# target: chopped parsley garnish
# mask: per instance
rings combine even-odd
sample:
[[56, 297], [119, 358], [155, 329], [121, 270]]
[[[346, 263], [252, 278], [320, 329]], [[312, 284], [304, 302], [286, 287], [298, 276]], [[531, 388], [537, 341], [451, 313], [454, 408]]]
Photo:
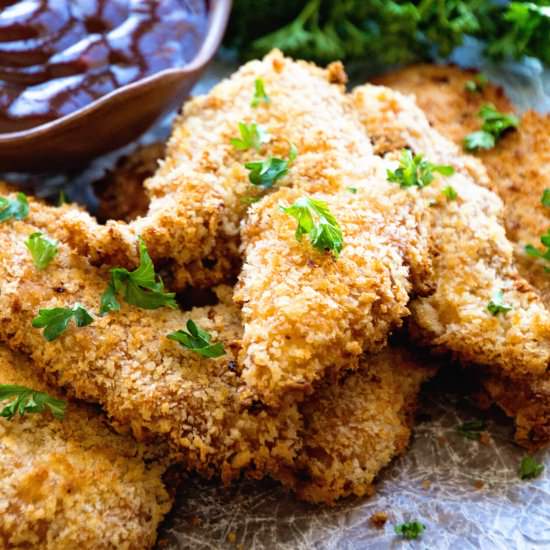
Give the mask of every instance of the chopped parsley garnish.
[[473, 79], [469, 80], [465, 83], [465, 90], [469, 92], [481, 92], [485, 88], [488, 83], [488, 78], [484, 74], [480, 73], [473, 77]]
[[301, 196], [293, 205], [286, 207], [280, 205], [280, 209], [296, 219], [298, 223], [295, 235], [299, 242], [306, 233], [309, 237], [310, 243], [316, 248], [322, 251], [331, 251], [337, 258], [343, 247], [343, 235], [340, 227], [337, 221], [328, 209], [328, 205], [323, 201]]
[[57, 254], [58, 250], [57, 246], [58, 242], [45, 236], [40, 232], [36, 232], [31, 234], [25, 243], [32, 256], [35, 267], [40, 270], [45, 269]]
[[451, 185], [447, 186], [442, 190], [442, 194], [446, 197], [448, 201], [454, 201], [458, 198], [458, 194], [455, 189], [451, 186], [449, 186]]
[[457, 432], [464, 437], [471, 440], [479, 440], [481, 435], [486, 429], [486, 423], [481, 420], [470, 420], [472, 421], [467, 421], [457, 427]]
[[[550, 262], [550, 229], [548, 229], [546, 233], [540, 237], [540, 243], [547, 249], [544, 251], [542, 251], [530, 244], [528, 244], [524, 247], [524, 251], [530, 256], [535, 258], [539, 258], [545, 260], [546, 262]], [[550, 271], [550, 267], [545, 267], [545, 271]]]
[[224, 348], [222, 343], [211, 344], [211, 335], [197, 326], [193, 320], [189, 319], [186, 325], [188, 332], [181, 330], [173, 332], [166, 336], [170, 339], [176, 341], [185, 347], [205, 357], [212, 358], [216, 358], [225, 354]]
[[520, 464], [519, 471], [519, 477], [523, 480], [533, 479], [537, 477], [542, 473], [544, 469], [544, 465], [537, 462], [534, 458], [530, 456], [525, 456], [522, 460]]
[[272, 187], [276, 181], [280, 179], [288, 173], [289, 166], [295, 159], [297, 155], [297, 150], [295, 146], [291, 144], [288, 160], [281, 159], [273, 157], [269, 157], [261, 161], [256, 161], [245, 163], [245, 167], [250, 171], [249, 176], [249, 180], [252, 184], [260, 187], [264, 189], [268, 189]]
[[513, 114], [509, 113], [507, 114], [498, 112], [492, 104], [485, 104], [480, 109], [478, 115], [483, 122], [480, 130], [467, 135], [464, 139], [464, 149], [471, 151], [482, 149], [489, 149], [493, 147], [505, 131], [513, 128], [517, 128], [520, 120]]
[[238, 125], [241, 138], [231, 138], [231, 144], [238, 150], [256, 149], [258, 151], [263, 143], [269, 142], [270, 137], [267, 131], [261, 126], [255, 123], [247, 124], [240, 121]]
[[67, 328], [70, 320], [73, 319], [77, 327], [83, 327], [93, 323], [93, 318], [84, 307], [77, 303], [70, 308], [60, 308], [40, 309], [37, 316], [33, 320], [31, 325], [35, 328], [44, 328], [43, 335], [47, 341], [52, 341], [62, 334]]
[[434, 171], [444, 176], [451, 176], [454, 172], [454, 167], [445, 165], [436, 165], [424, 159], [422, 154], [415, 155], [408, 149], [403, 149], [400, 161], [400, 166], [395, 170], [387, 170], [387, 177], [388, 181], [398, 183], [401, 188], [417, 187], [421, 188], [430, 184], [434, 178]]
[[267, 104], [270, 103], [270, 99], [265, 90], [265, 87], [263, 79], [259, 78], [254, 80], [255, 89], [253, 98], [251, 101], [251, 105], [254, 109], [259, 106], [260, 102], [263, 102]]
[[21, 192], [18, 192], [15, 198], [11, 199], [0, 197], [0, 223], [11, 219], [22, 220], [28, 216], [29, 210], [29, 206], [27, 198], [25, 194]]
[[399, 535], [408, 540], [413, 540], [419, 538], [425, 529], [425, 525], [417, 521], [412, 521], [396, 525], [394, 528], [396, 534]]
[[550, 207], [550, 188], [545, 188], [541, 197], [541, 204], [546, 207]]
[[26, 387], [18, 385], [0, 384], [0, 402], [12, 399], [0, 412], [0, 416], [10, 420], [18, 413], [21, 417], [26, 413], [42, 413], [48, 410], [58, 419], [63, 419], [66, 408], [66, 402], [55, 398], [45, 393], [36, 391]]
[[145, 309], [156, 309], [162, 307], [178, 308], [175, 298], [175, 293], [165, 292], [162, 280], [156, 275], [153, 263], [148, 253], [145, 243], [139, 239], [140, 263], [138, 267], [131, 272], [124, 268], [114, 268], [110, 270], [111, 279], [107, 288], [101, 298], [100, 314], [105, 314], [112, 311], [118, 311], [121, 307], [116, 295], [121, 294], [127, 303]]
[[346, 190], [352, 193], [352, 194], [356, 194], [358, 191], [359, 190], [355, 187], [353, 187], [349, 186], [351, 187], [346, 187]]
[[492, 298], [489, 302], [487, 306], [487, 310], [494, 316], [495, 316], [501, 313], [506, 313], [512, 309], [511, 305], [504, 302], [504, 296], [503, 291], [499, 289], [494, 293]]

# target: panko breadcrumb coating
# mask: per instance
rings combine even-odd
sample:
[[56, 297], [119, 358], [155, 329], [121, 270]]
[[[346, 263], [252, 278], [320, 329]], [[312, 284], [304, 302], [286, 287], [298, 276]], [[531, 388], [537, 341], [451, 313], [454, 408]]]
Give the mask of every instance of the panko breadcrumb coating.
[[[434, 163], [453, 165], [456, 171], [454, 176], [438, 179], [422, 190], [434, 211], [431, 233], [438, 252], [434, 259], [436, 290], [431, 296], [415, 298], [410, 305], [414, 322], [423, 341], [430, 345], [451, 350], [464, 361], [484, 364], [513, 377], [545, 374], [550, 360], [550, 315], [531, 286], [518, 273], [513, 256], [513, 250], [501, 223], [503, 212], [502, 202], [493, 192], [481, 185], [487, 182], [482, 165], [472, 157], [467, 158], [459, 149], [430, 126], [425, 116], [412, 99], [388, 88], [366, 85], [356, 89], [353, 94], [355, 104], [361, 113], [367, 133], [375, 138], [375, 131], [387, 137], [397, 135], [394, 152], [389, 143], [385, 143], [386, 157], [397, 156], [404, 144]], [[503, 292], [504, 300], [513, 308], [505, 314], [492, 315], [487, 306], [499, 290]], [[449, 184], [457, 193], [456, 200], [450, 200], [441, 192]]]
[[422, 383], [435, 373], [435, 368], [401, 348], [388, 348], [376, 355], [361, 360], [360, 370], [350, 374], [336, 383], [325, 383], [301, 408], [304, 421], [303, 445], [293, 470], [279, 473], [280, 480], [295, 491], [299, 498], [313, 502], [333, 503], [335, 499], [350, 495], [361, 496], [373, 493], [373, 481], [383, 467], [389, 464], [392, 459], [404, 452], [409, 442], [417, 397]]
[[235, 297], [242, 305], [244, 330], [241, 360], [244, 368], [243, 377], [263, 401], [275, 404], [288, 393], [307, 394], [313, 392], [313, 383], [326, 375], [334, 379], [340, 370], [357, 368], [362, 352], [378, 352], [386, 343], [388, 334], [410, 313], [406, 305], [413, 290], [410, 278], [428, 285], [430, 277], [429, 240], [421, 233], [423, 211], [401, 205], [387, 190], [390, 184], [384, 181], [385, 173], [377, 178], [356, 180], [356, 193], [345, 189], [328, 195], [316, 193], [312, 198], [324, 201], [343, 230], [344, 247], [337, 259], [330, 253], [314, 249], [306, 238], [296, 241], [296, 220], [280, 210], [280, 206], [288, 206], [304, 195], [296, 188], [283, 188], [263, 200], [253, 209], [242, 231], [244, 263]]
[[[290, 460], [294, 452], [299, 423], [297, 410], [290, 405], [273, 415], [258, 404], [240, 398], [243, 386], [235, 361], [242, 328], [234, 306], [221, 304], [210, 307], [198, 308], [186, 313], [166, 308], [150, 311], [122, 304], [121, 310], [102, 317], [97, 316], [100, 297], [107, 285], [107, 274], [90, 265], [87, 260], [60, 242], [59, 252], [44, 271], [36, 270], [24, 242], [36, 228], [22, 221], [9, 221], [0, 225], [0, 337], [9, 347], [28, 353], [53, 383], [69, 388], [79, 398], [99, 403], [117, 424], [130, 427], [138, 440], [146, 440], [164, 437], [171, 443], [175, 460], [182, 460], [185, 466], [207, 475], [220, 474], [226, 482], [235, 477], [246, 467], [263, 470], [268, 462]], [[56, 340], [47, 343], [40, 331], [30, 324], [41, 308], [69, 307], [78, 302], [94, 316], [94, 323], [78, 329], [73, 324]], [[224, 340], [227, 354], [217, 359], [207, 359], [167, 338], [168, 333], [184, 328], [191, 317], [198, 326], [212, 334], [213, 341]], [[38, 210], [42, 205], [33, 202], [31, 209]]]
[[[70, 550], [78, 548], [139, 550], [152, 547], [156, 539], [156, 527], [171, 507], [171, 499], [160, 480], [165, 468], [149, 460], [145, 463], [146, 449], [128, 436], [118, 435], [108, 428], [105, 418], [91, 407], [70, 400], [64, 420], [55, 419], [50, 413], [18, 415], [11, 420], [0, 417], [0, 548]], [[0, 345], [0, 384], [18, 384], [62, 398], [58, 391], [41, 383], [28, 359]]]
[[[193, 309], [186, 313], [170, 310], [145, 311], [123, 305], [121, 311], [95, 320], [93, 324], [82, 328], [71, 326], [58, 339], [48, 344], [39, 331], [29, 325], [39, 308], [71, 305], [78, 301], [91, 312], [95, 311], [107, 278], [61, 243], [59, 253], [44, 272], [36, 271], [24, 246], [25, 237], [36, 229], [24, 222], [10, 221], [0, 225], [0, 336], [10, 347], [31, 353], [38, 368], [57, 384], [67, 387], [79, 397], [102, 404], [116, 425], [129, 426], [140, 440], [166, 438], [172, 445], [171, 460], [182, 460], [185, 467], [207, 475], [219, 475], [227, 483], [245, 470], [254, 477], [270, 474], [297, 489], [295, 470], [305, 471], [303, 447], [311, 437], [317, 447], [323, 445], [319, 435], [324, 418], [330, 430], [340, 422], [343, 438], [347, 431], [349, 412], [345, 407], [326, 409], [326, 403], [338, 400], [343, 388], [356, 410], [354, 418], [367, 421], [360, 433], [353, 424], [344, 446], [354, 438], [357, 450], [370, 449], [368, 457], [351, 457], [338, 441], [327, 443], [326, 456], [332, 457], [325, 472], [317, 461], [312, 479], [316, 489], [299, 488], [300, 498], [330, 502], [348, 494], [362, 494], [371, 483], [378, 470], [387, 464], [394, 455], [402, 451], [409, 432], [405, 413], [412, 405], [414, 391], [406, 380], [388, 386], [370, 372], [368, 359], [362, 363], [363, 370], [341, 386], [328, 383], [300, 407], [285, 404], [276, 412], [243, 397], [242, 369], [237, 360], [242, 338], [242, 329], [239, 310], [231, 303], [232, 291], [229, 287], [217, 288], [220, 304]], [[184, 327], [188, 317], [212, 335], [212, 341], [223, 343], [226, 355], [217, 359], [205, 359], [165, 338], [167, 333]], [[400, 369], [401, 362], [388, 353], [384, 368], [376, 359], [376, 369]], [[394, 409], [386, 411], [388, 390], [392, 395]], [[419, 383], [416, 372], [410, 375], [411, 384]], [[380, 396], [380, 411], [376, 409], [378, 400], [372, 396]], [[380, 429], [386, 429], [384, 438], [379, 437]], [[317, 426], [311, 433], [308, 425]]]
[[[156, 265], [167, 264], [172, 271], [174, 286], [178, 288], [202, 283], [194, 275], [201, 261], [206, 258], [206, 270], [217, 258], [214, 250], [226, 258], [232, 254], [238, 257], [239, 225], [251, 199], [259, 196], [264, 192], [250, 183], [245, 163], [271, 156], [282, 159], [288, 159], [292, 144], [298, 149], [298, 157], [292, 164], [288, 175], [277, 181], [278, 185], [292, 185], [296, 177], [302, 174], [307, 178], [310, 168], [322, 162], [325, 168], [322, 180], [309, 182], [312, 187], [330, 184], [334, 178], [349, 169], [339, 158], [339, 152], [345, 152], [353, 137], [337, 146], [340, 136], [347, 136], [350, 131], [348, 120], [350, 109], [344, 93], [345, 74], [339, 63], [322, 70], [311, 63], [291, 61], [275, 50], [263, 60], [251, 61], [240, 68], [232, 77], [221, 82], [208, 94], [187, 102], [180, 117], [176, 121], [166, 149], [166, 155], [155, 175], [144, 184], [150, 200], [148, 213], [127, 223], [112, 220], [99, 227], [91, 216], [71, 211], [58, 219], [56, 225], [67, 238], [66, 242], [97, 264], [130, 266], [136, 264], [138, 256], [137, 239], [142, 236]], [[240, 122], [248, 124], [257, 123], [270, 135], [269, 142], [262, 145], [259, 151], [252, 149], [240, 151], [230, 141], [238, 137]], [[256, 79], [262, 79], [270, 101], [255, 108], [251, 106]], [[360, 137], [360, 128], [357, 124], [355, 130], [360, 147], [354, 151], [359, 157], [371, 151], [369, 141]], [[235, 260], [230, 258], [227, 266], [233, 265]]]
[[[550, 209], [540, 204], [543, 190], [550, 187], [550, 149], [547, 144], [550, 131], [550, 117], [530, 111], [522, 115], [518, 129], [505, 134], [493, 149], [475, 153], [483, 160], [493, 187], [504, 202], [504, 221], [508, 237], [515, 245], [515, 256], [519, 271], [538, 291], [548, 308], [550, 304], [550, 279], [544, 265], [525, 254], [524, 248], [527, 243], [539, 246], [539, 238], [550, 228]], [[466, 134], [479, 128], [477, 113], [483, 104], [491, 101], [501, 112], [512, 112], [513, 107], [499, 87], [488, 83], [480, 92], [472, 93], [465, 90], [465, 83], [473, 77], [471, 72], [448, 66], [419, 65], [384, 76], [380, 81], [405, 93], [412, 93], [434, 127], [448, 138], [460, 144]], [[550, 444], [550, 378], [547, 373], [520, 378], [505, 376], [501, 373], [483, 373], [482, 382], [488, 394], [516, 422], [516, 440], [523, 445], [534, 449]]]

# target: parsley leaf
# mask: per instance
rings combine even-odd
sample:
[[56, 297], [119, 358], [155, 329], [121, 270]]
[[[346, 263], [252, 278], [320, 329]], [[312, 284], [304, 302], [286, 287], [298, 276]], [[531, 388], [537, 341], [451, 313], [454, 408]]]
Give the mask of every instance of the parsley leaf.
[[252, 123], [248, 125], [240, 121], [238, 125], [241, 138], [231, 138], [230, 143], [238, 150], [256, 149], [258, 151], [263, 143], [268, 143], [270, 138], [269, 134], [262, 126]]
[[512, 309], [512, 305], [504, 303], [504, 295], [502, 290], [497, 290], [494, 294], [492, 298], [487, 305], [487, 309], [494, 317], [500, 313], [506, 313]]
[[541, 197], [541, 204], [546, 207], [550, 207], [550, 188], [545, 188]]
[[343, 248], [343, 235], [340, 227], [337, 221], [330, 212], [326, 202], [306, 197], [300, 197], [293, 205], [286, 207], [280, 206], [281, 211], [285, 212], [296, 219], [298, 223], [295, 235], [297, 240], [301, 241], [303, 235], [308, 234], [311, 244], [316, 248], [323, 251], [331, 251], [336, 259]]
[[387, 170], [387, 177], [388, 181], [398, 183], [401, 188], [407, 188], [415, 186], [421, 188], [430, 184], [434, 178], [434, 171], [444, 176], [451, 176], [454, 172], [454, 167], [445, 165], [435, 165], [424, 159], [422, 154], [413, 155], [409, 149], [403, 149], [400, 161], [400, 166], [395, 170]]
[[16, 385], [0, 384], [0, 402], [13, 398], [0, 412], [0, 416], [11, 420], [18, 412], [21, 417], [26, 413], [42, 413], [48, 410], [58, 419], [63, 419], [66, 408], [66, 402], [55, 398], [45, 393], [32, 390], [24, 386]]
[[357, 194], [358, 190], [356, 187], [353, 187], [349, 186], [351, 187], [346, 187], [346, 190], [352, 193], [353, 194]]
[[255, 89], [253, 98], [251, 102], [251, 107], [255, 108], [259, 106], [260, 102], [263, 102], [267, 104], [270, 103], [270, 99], [265, 90], [264, 80], [258, 77], [255, 81]]
[[57, 200], [57, 206], [60, 207], [66, 204], [70, 203], [64, 190], [62, 188], [59, 192]]
[[73, 319], [77, 327], [83, 327], [92, 323], [93, 319], [84, 307], [77, 303], [70, 308], [60, 308], [40, 309], [37, 316], [33, 320], [31, 325], [35, 328], [44, 328], [43, 335], [47, 341], [51, 341], [57, 338], [63, 332], [67, 329], [70, 320]]
[[58, 252], [57, 241], [44, 236], [41, 232], [36, 232], [31, 234], [25, 243], [32, 256], [34, 264], [37, 269], [42, 270], [46, 268], [56, 255]]
[[513, 114], [509, 114], [498, 112], [492, 104], [485, 104], [480, 109], [478, 115], [483, 122], [480, 130], [467, 135], [464, 139], [464, 149], [471, 151], [481, 149], [489, 149], [493, 147], [505, 131], [510, 129], [517, 128], [520, 120]]
[[488, 79], [483, 73], [477, 73], [472, 80], [468, 80], [465, 84], [465, 90], [469, 92], [481, 92], [485, 88], [488, 83]]
[[156, 276], [153, 263], [148, 253], [145, 243], [139, 239], [140, 263], [135, 270], [131, 272], [124, 268], [114, 268], [110, 270], [111, 279], [107, 288], [101, 298], [100, 314], [105, 314], [111, 311], [117, 311], [121, 308], [117, 298], [117, 294], [122, 294], [126, 302], [144, 309], [156, 309], [162, 307], [178, 308], [175, 298], [175, 293], [165, 292], [162, 280]]
[[[530, 256], [535, 258], [539, 258], [545, 260], [546, 262], [550, 262], [550, 229], [548, 229], [547, 232], [540, 237], [540, 242], [546, 249], [545, 251], [541, 251], [532, 245], [528, 243], [524, 248], [525, 253]], [[550, 267], [545, 267], [546, 271], [550, 271]]]
[[486, 423], [481, 420], [471, 420], [464, 423], [457, 427], [457, 432], [464, 437], [471, 440], [479, 440], [482, 432], [486, 431]]
[[541, 474], [544, 469], [544, 465], [537, 462], [534, 458], [530, 456], [525, 456], [522, 460], [520, 464], [519, 471], [519, 476], [521, 480], [533, 479], [537, 477]]
[[394, 528], [396, 534], [401, 536], [406, 539], [413, 540], [419, 538], [425, 529], [425, 525], [417, 521], [412, 521], [396, 525]]
[[249, 176], [249, 181], [254, 185], [267, 189], [273, 187], [274, 183], [286, 175], [290, 165], [295, 159], [297, 155], [297, 148], [291, 143], [288, 160], [281, 159], [273, 157], [269, 157], [261, 161], [256, 161], [245, 163], [245, 167], [250, 171]]
[[29, 206], [27, 198], [25, 194], [19, 191], [14, 199], [8, 199], [4, 197], [0, 197], [0, 223], [11, 219], [21, 220], [27, 217], [29, 212]]
[[447, 186], [442, 190], [442, 194], [446, 197], [448, 201], [454, 201], [458, 198], [458, 194], [455, 189], [451, 186], [449, 186], [451, 185]]
[[204, 357], [213, 358], [219, 357], [225, 354], [224, 348], [222, 343], [211, 344], [211, 335], [197, 326], [193, 320], [189, 319], [186, 325], [188, 332], [180, 330], [168, 334], [167, 338], [176, 341], [185, 347], [195, 352]]

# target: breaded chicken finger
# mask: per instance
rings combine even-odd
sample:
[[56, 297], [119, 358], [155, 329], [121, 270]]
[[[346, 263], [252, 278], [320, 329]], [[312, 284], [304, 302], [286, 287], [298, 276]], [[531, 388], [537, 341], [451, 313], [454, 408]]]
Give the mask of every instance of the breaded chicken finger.
[[[368, 85], [356, 88], [353, 94], [355, 105], [361, 113], [367, 133], [375, 138], [375, 131], [388, 136], [399, 136], [392, 149], [391, 143], [385, 143], [384, 148], [388, 155], [398, 156], [404, 144], [434, 163], [454, 165], [457, 174], [444, 180], [438, 179], [423, 189], [427, 201], [431, 201], [434, 213], [431, 231], [438, 253], [434, 260], [434, 271], [437, 287], [432, 296], [416, 298], [411, 304], [412, 317], [422, 340], [432, 346], [440, 346], [456, 353], [462, 360], [490, 366], [513, 377], [546, 373], [550, 360], [550, 316], [534, 290], [518, 273], [514, 261], [512, 244], [507, 240], [502, 223], [502, 203], [494, 193], [480, 185], [487, 182], [482, 166], [472, 158], [465, 158], [455, 146], [430, 127], [428, 121], [412, 99], [387, 88]], [[449, 185], [457, 196], [450, 200], [443, 191]], [[504, 312], [497, 308], [500, 299], [504, 300]]]
[[[165, 467], [150, 461], [146, 466], [147, 449], [129, 437], [116, 434], [107, 426], [105, 417], [89, 406], [70, 401], [63, 419], [56, 419], [49, 413], [26, 413], [11, 420], [0, 417], [0, 547], [5, 548], [29, 548], [53, 550], [66, 550], [79, 548], [139, 550], [152, 547], [156, 538], [156, 529], [171, 505], [171, 499], [164, 487], [161, 478]], [[16, 384], [60, 398], [59, 392], [41, 382], [27, 359], [0, 345], [0, 384]], [[0, 404], [0, 409], [6, 405], [7, 401]]]

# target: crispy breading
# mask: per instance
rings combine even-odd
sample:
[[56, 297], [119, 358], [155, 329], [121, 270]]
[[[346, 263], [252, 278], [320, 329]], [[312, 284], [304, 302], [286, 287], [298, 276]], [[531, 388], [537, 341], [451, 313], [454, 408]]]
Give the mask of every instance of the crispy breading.
[[355, 193], [345, 189], [332, 194], [314, 194], [313, 198], [324, 201], [342, 228], [344, 247], [337, 259], [329, 253], [314, 249], [305, 238], [298, 242], [295, 236], [296, 220], [280, 210], [280, 206], [289, 206], [304, 194], [296, 188], [282, 188], [256, 205], [244, 226], [242, 235], [245, 258], [235, 299], [242, 304], [244, 331], [241, 356], [246, 383], [267, 403], [277, 404], [283, 396], [312, 393], [314, 382], [327, 374], [334, 378], [340, 370], [356, 368], [362, 353], [379, 351], [386, 343], [388, 334], [410, 313], [406, 305], [413, 290], [410, 280], [412, 270], [416, 281], [430, 282], [429, 241], [421, 232], [423, 211], [401, 205], [394, 186], [386, 183], [385, 172], [374, 177], [354, 180]]
[[103, 223], [110, 219], [129, 222], [140, 216], [146, 215], [149, 204], [149, 200], [144, 188], [144, 181], [153, 175], [157, 168], [159, 161], [164, 156], [165, 144], [158, 142], [139, 147], [133, 152], [119, 160], [115, 167], [98, 180], [93, 182], [93, 188], [99, 201], [99, 206], [96, 213], [97, 218]]
[[[431, 233], [439, 252], [434, 259], [434, 270], [437, 288], [431, 296], [415, 298], [410, 305], [414, 322], [423, 341], [430, 345], [444, 347], [459, 355], [463, 361], [482, 363], [511, 376], [536, 375], [546, 372], [550, 359], [550, 315], [531, 286], [518, 274], [513, 256], [513, 250], [501, 223], [503, 214], [502, 201], [491, 191], [481, 186], [487, 181], [482, 166], [473, 157], [467, 158], [459, 149], [430, 126], [428, 120], [412, 99], [388, 88], [366, 85], [356, 89], [353, 94], [356, 107], [362, 114], [367, 133], [375, 138], [374, 130], [386, 136], [400, 135], [392, 153], [386, 143], [387, 156], [397, 155], [404, 143], [433, 163], [453, 165], [456, 171], [452, 177], [438, 178], [423, 191], [427, 200], [432, 201], [434, 212]], [[507, 314], [493, 315], [486, 309], [495, 292], [503, 290], [505, 301], [513, 307]], [[448, 184], [452, 186], [458, 195], [456, 200], [449, 200], [441, 193]]]
[[292, 471], [279, 472], [279, 478], [294, 490], [299, 498], [313, 502], [333, 503], [335, 499], [351, 495], [362, 496], [373, 492], [373, 481], [381, 470], [396, 456], [404, 452], [409, 442], [414, 411], [421, 384], [436, 372], [434, 367], [402, 348], [388, 348], [379, 354], [362, 360], [360, 369], [334, 384], [325, 382], [301, 408], [304, 419], [303, 445]]
[[[550, 228], [550, 209], [542, 205], [540, 200], [544, 189], [550, 188], [550, 149], [547, 144], [550, 131], [550, 116], [529, 111], [521, 116], [519, 128], [505, 134], [495, 147], [489, 150], [481, 150], [475, 154], [483, 161], [494, 189], [504, 202], [504, 220], [508, 238], [515, 243], [515, 255], [519, 271], [541, 293], [546, 305], [550, 307], [550, 279], [542, 263], [525, 254], [525, 244], [539, 245], [539, 238]], [[449, 66], [418, 65], [393, 73], [376, 80], [405, 93], [414, 94], [419, 107], [424, 110], [430, 123], [445, 136], [460, 145], [467, 134], [480, 128], [480, 120], [477, 114], [482, 104], [493, 103], [501, 112], [513, 112], [514, 108], [500, 87], [488, 83], [480, 92], [473, 93], [465, 90], [465, 83], [473, 77], [472, 72]]]
[[[144, 440], [161, 436], [170, 441], [176, 459], [206, 475], [221, 473], [224, 480], [231, 480], [245, 467], [256, 468], [261, 471], [269, 461], [288, 460], [293, 456], [299, 422], [297, 410], [291, 405], [274, 414], [240, 398], [244, 384], [239, 375], [235, 360], [242, 329], [235, 307], [223, 304], [195, 309], [186, 313], [166, 308], [148, 311], [122, 304], [121, 310], [102, 317], [97, 316], [100, 296], [107, 286], [107, 274], [94, 267], [64, 244], [59, 244], [59, 253], [44, 271], [35, 270], [24, 242], [36, 228], [24, 222], [10, 221], [0, 225], [0, 338], [12, 348], [27, 352], [53, 383], [70, 388], [78, 398], [100, 403], [117, 424], [130, 427], [137, 439]], [[31, 322], [41, 308], [68, 307], [80, 302], [95, 317], [93, 324], [79, 329], [71, 325], [62, 337], [47, 343], [39, 330], [31, 327]], [[169, 333], [184, 328], [189, 317], [211, 334], [214, 340], [223, 339], [227, 354], [217, 359], [205, 359], [166, 337]], [[41, 205], [34, 203], [30, 208], [39, 209]]]
[[[9, 221], [0, 226], [0, 336], [10, 347], [31, 353], [37, 368], [46, 373], [52, 382], [67, 387], [79, 397], [102, 404], [116, 425], [130, 426], [139, 440], [166, 438], [173, 449], [169, 460], [182, 460], [185, 467], [207, 475], [220, 475], [226, 483], [245, 470], [254, 478], [269, 474], [298, 489], [292, 470], [305, 469], [301, 447], [311, 438], [318, 447], [324, 444], [316, 430], [322, 431], [323, 415], [331, 429], [340, 418], [342, 434], [347, 434], [348, 410], [325, 407], [328, 402], [339, 400], [342, 391], [356, 407], [356, 418], [368, 420], [377, 415], [391, 423], [385, 438], [378, 438], [378, 428], [365, 425], [360, 434], [354, 426], [348, 437], [356, 439], [357, 449], [371, 449], [372, 453], [365, 462], [352, 460], [337, 440], [327, 443], [326, 455], [334, 457], [325, 474], [320, 463], [316, 464], [314, 475], [315, 490], [300, 485], [300, 498], [331, 502], [344, 495], [363, 493], [378, 471], [402, 450], [408, 433], [404, 412], [412, 402], [414, 392], [408, 382], [400, 379], [389, 388], [370, 372], [370, 359], [365, 359], [357, 376], [339, 386], [328, 384], [299, 408], [295, 405], [284, 405], [277, 412], [243, 398], [242, 370], [237, 358], [243, 336], [239, 310], [232, 303], [232, 288], [218, 287], [219, 304], [194, 309], [186, 313], [170, 310], [145, 311], [123, 305], [121, 311], [101, 318], [96, 317], [93, 324], [82, 328], [71, 326], [57, 340], [47, 343], [38, 329], [29, 326], [39, 308], [67, 306], [79, 302], [92, 312], [97, 311], [99, 296], [107, 281], [99, 270], [61, 243], [59, 253], [44, 272], [35, 271], [23, 242], [35, 228], [24, 222]], [[218, 359], [205, 359], [167, 339], [165, 334], [184, 327], [189, 317], [211, 334], [213, 341], [223, 343], [227, 355]], [[388, 352], [385, 367], [375, 358], [375, 370], [399, 368], [399, 362]], [[395, 408], [385, 416], [387, 391], [392, 393]], [[380, 411], [371, 396], [380, 396]], [[317, 427], [311, 433], [303, 418], [313, 426]], [[407, 380], [420, 381], [414, 373]]]
[[[281, 185], [292, 185], [297, 175], [303, 174], [305, 179], [312, 168], [321, 163], [325, 170], [314, 170], [319, 180], [308, 181], [311, 188], [319, 188], [330, 185], [335, 177], [349, 169], [339, 158], [338, 151], [342, 152], [352, 141], [346, 114], [351, 111], [344, 95], [341, 66], [337, 64], [324, 70], [306, 62], [293, 62], [275, 50], [263, 60], [251, 61], [240, 68], [232, 77], [221, 82], [207, 95], [193, 99], [185, 104], [182, 115], [176, 120], [164, 159], [155, 175], [145, 183], [150, 202], [147, 214], [128, 223], [110, 221], [104, 226], [97, 226], [94, 219], [85, 214], [60, 216], [55, 224], [66, 238], [62, 239], [98, 264], [130, 266], [137, 262], [137, 239], [140, 235], [147, 245], [153, 260], [158, 264], [168, 264], [174, 273], [174, 283], [181, 286], [198, 283], [186, 266], [212, 256], [214, 249], [227, 257], [238, 250], [240, 220], [245, 215], [250, 197], [262, 193], [250, 183], [244, 163], [271, 156], [283, 159], [288, 158], [291, 143], [298, 148], [298, 157], [292, 164], [288, 174], [277, 182]], [[239, 137], [239, 122], [260, 124], [272, 137], [259, 151], [252, 150], [240, 151], [232, 145], [231, 138]], [[251, 106], [256, 80], [263, 79], [270, 101], [255, 108]], [[359, 156], [370, 152], [370, 143], [364, 139], [357, 139], [361, 148], [354, 151]], [[355, 133], [360, 137], [359, 126]]]
[[[64, 420], [58, 420], [49, 414], [29, 414], [9, 420], [0, 417], [0, 548], [30, 548], [54, 550], [71, 550], [75, 548], [114, 549], [136, 550], [150, 548], [155, 543], [157, 526], [171, 506], [171, 499], [163, 485], [161, 477], [165, 468], [160, 463], [144, 462], [147, 450], [128, 436], [115, 434], [107, 425], [104, 416], [89, 406], [70, 400]], [[0, 345], [0, 383], [22, 385], [60, 397], [60, 392], [41, 383], [28, 359]]]
[[[546, 305], [550, 306], [550, 279], [543, 266], [524, 253], [525, 244], [538, 245], [539, 237], [549, 229], [549, 210], [540, 203], [543, 190], [550, 187], [548, 136], [550, 132], [550, 117], [529, 111], [522, 115], [518, 129], [505, 134], [494, 148], [476, 153], [486, 167], [492, 186], [504, 202], [504, 221], [508, 238], [515, 244], [515, 257], [519, 272], [536, 288]], [[472, 93], [465, 90], [465, 83], [472, 78], [472, 73], [454, 67], [421, 65], [395, 72], [377, 80], [406, 93], [412, 93], [432, 125], [445, 136], [459, 144], [468, 133], [479, 128], [478, 110], [484, 103], [491, 102], [501, 111], [509, 112], [514, 110], [501, 88], [488, 83], [481, 92]], [[550, 444], [550, 378], [546, 372], [536, 376], [527, 376], [520, 379], [493, 372], [485, 372], [480, 375], [483, 386], [489, 395], [516, 422], [516, 441], [533, 449]]]

